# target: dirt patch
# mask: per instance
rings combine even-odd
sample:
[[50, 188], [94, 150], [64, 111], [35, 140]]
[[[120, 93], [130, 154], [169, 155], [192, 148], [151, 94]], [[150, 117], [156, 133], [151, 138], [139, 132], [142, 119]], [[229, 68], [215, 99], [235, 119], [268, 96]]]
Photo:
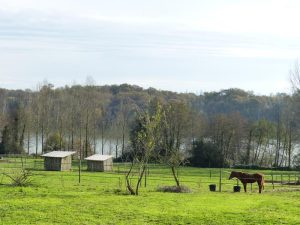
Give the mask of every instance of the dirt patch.
[[160, 186], [162, 187], [158, 187], [157, 190], [157, 191], [162, 192], [178, 193], [190, 193], [191, 191], [191, 189], [186, 186]]

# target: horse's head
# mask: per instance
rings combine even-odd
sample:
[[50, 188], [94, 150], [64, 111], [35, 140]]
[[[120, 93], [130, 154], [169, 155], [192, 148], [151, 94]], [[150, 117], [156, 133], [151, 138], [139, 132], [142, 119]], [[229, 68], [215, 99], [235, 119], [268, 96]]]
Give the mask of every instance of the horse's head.
[[232, 171], [229, 177], [229, 180], [233, 178], [237, 177], [237, 172], [233, 171]]

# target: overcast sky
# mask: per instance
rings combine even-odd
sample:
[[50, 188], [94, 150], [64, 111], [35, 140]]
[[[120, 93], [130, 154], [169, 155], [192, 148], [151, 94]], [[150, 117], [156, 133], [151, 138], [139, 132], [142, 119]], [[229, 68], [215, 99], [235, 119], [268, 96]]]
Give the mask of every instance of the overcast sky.
[[267, 94], [281, 92], [290, 92], [289, 71], [300, 55], [300, 31], [299, 27], [300, 15], [300, 1], [277, 0], [211, 0], [207, 1], [197, 0], [154, 0], [148, 1], [132, 0], [0, 0], [0, 87], [12, 89], [23, 88], [34, 88], [38, 82], [46, 80], [58, 87], [75, 83], [84, 84], [87, 76], [92, 76], [98, 85], [127, 83], [167, 90], [198, 93], [229, 88], [240, 88], [260, 94]]

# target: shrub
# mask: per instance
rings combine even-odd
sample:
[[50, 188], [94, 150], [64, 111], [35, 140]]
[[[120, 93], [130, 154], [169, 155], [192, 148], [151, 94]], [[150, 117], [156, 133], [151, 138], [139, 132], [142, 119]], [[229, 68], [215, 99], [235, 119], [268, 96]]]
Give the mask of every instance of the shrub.
[[61, 150], [65, 148], [65, 142], [61, 136], [56, 132], [48, 137], [44, 145], [44, 150], [45, 152]]
[[[198, 141], [196, 141], [193, 146], [191, 153], [191, 156], [188, 161], [189, 161], [191, 166], [200, 167], [218, 167], [216, 168], [222, 167], [222, 157], [218, 148], [214, 143], [210, 142], [206, 142], [202, 140]], [[223, 165], [224, 168], [228, 165]]]
[[4, 175], [11, 179], [12, 185], [15, 186], [27, 186], [31, 184], [31, 179], [32, 173], [29, 171], [24, 169], [20, 169], [20, 170], [15, 171], [11, 174], [5, 173], [2, 174]]

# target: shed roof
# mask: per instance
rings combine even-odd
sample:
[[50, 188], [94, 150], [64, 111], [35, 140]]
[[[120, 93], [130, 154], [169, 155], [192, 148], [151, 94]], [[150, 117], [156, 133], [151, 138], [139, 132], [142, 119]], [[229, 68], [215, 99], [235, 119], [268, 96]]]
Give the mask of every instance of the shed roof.
[[41, 155], [44, 157], [60, 158], [62, 158], [75, 154], [75, 152], [73, 151], [54, 151]]
[[104, 161], [113, 157], [114, 156], [108, 155], [95, 154], [91, 156], [90, 156], [84, 159], [87, 159], [85, 160], [96, 161]]

